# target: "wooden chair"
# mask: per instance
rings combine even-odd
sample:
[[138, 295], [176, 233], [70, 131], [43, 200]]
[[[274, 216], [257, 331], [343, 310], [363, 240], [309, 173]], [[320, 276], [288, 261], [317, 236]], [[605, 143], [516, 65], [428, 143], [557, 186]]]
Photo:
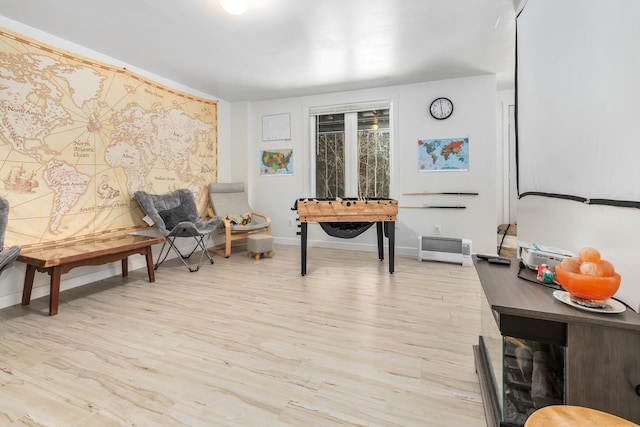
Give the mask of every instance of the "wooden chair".
[[[220, 235], [224, 234], [225, 241], [223, 247], [220, 246], [212, 248], [211, 250], [226, 258], [230, 257], [232, 246], [232, 242], [247, 238], [251, 234], [266, 234], [271, 235], [271, 222], [269, 217], [263, 214], [253, 211], [249, 204], [247, 194], [245, 190], [244, 183], [240, 182], [234, 183], [213, 183], [209, 184], [209, 194], [211, 207], [214, 215], [221, 217], [223, 228], [220, 229]], [[250, 222], [244, 224], [236, 220], [240, 216], [245, 218], [250, 217]]]

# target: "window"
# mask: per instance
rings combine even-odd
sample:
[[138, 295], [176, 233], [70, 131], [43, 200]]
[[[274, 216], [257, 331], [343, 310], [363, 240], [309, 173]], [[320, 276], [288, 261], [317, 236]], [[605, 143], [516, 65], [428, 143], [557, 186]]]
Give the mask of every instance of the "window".
[[330, 115], [321, 115], [316, 118], [317, 125], [316, 129], [315, 172], [315, 191], [316, 197], [325, 198], [345, 197], [345, 131], [344, 114], [332, 114]]
[[[345, 106], [311, 109], [311, 118], [314, 146], [312, 165], [312, 184], [315, 191], [315, 197], [322, 198], [350, 197], [365, 198], [390, 198], [390, 155], [391, 151], [390, 138], [389, 102], [373, 106], [367, 105]], [[325, 112], [321, 110], [333, 110]]]

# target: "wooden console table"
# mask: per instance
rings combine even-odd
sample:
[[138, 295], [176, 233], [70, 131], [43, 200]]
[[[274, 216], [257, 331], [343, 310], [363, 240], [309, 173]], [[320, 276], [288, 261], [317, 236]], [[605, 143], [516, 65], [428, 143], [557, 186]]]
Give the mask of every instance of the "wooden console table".
[[[606, 314], [589, 312], [567, 305], [553, 297], [553, 289], [518, 278], [518, 260], [512, 260], [511, 266], [490, 264], [474, 256], [473, 260], [480, 280], [489, 315], [482, 318], [483, 324], [493, 324], [502, 336], [515, 336], [525, 330], [525, 336], [519, 338], [554, 341], [564, 340], [565, 352], [564, 404], [588, 407], [618, 416], [636, 423], [640, 423], [640, 364], [637, 359], [640, 348], [640, 315], [629, 308], [621, 313]], [[495, 384], [492, 384], [492, 373], [482, 349], [483, 345], [474, 346], [476, 369], [479, 378], [488, 427], [509, 425], [502, 422]], [[525, 266], [523, 273], [529, 273]]]
[[22, 250], [17, 260], [27, 264], [23, 290], [22, 305], [29, 305], [36, 271], [48, 273], [50, 277], [49, 316], [56, 315], [58, 311], [61, 275], [68, 272], [75, 267], [97, 265], [118, 261], [122, 261], [122, 277], [128, 277], [128, 256], [138, 254], [145, 255], [149, 282], [155, 282], [151, 246], [164, 242], [164, 237], [153, 237], [141, 235], [126, 234], [122, 235], [87, 238], [73, 242], [68, 242], [56, 245], [55, 244]]

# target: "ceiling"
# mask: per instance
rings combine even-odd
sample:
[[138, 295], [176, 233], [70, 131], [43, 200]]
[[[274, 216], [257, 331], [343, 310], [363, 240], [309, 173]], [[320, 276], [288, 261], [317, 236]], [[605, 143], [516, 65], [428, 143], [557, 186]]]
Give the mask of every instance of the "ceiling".
[[480, 75], [497, 74], [498, 89], [512, 89], [514, 85], [515, 17], [514, 0], [248, 0], [249, 8], [245, 14], [238, 16], [227, 14], [215, 0], [0, 0], [0, 15], [91, 49], [133, 66], [230, 102], [264, 100]]

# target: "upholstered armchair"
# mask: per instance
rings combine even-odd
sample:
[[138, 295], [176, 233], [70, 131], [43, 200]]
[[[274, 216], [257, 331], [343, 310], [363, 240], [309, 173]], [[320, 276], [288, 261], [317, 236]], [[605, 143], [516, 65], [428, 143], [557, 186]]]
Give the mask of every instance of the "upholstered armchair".
[[248, 235], [257, 233], [271, 234], [271, 222], [269, 217], [263, 214], [253, 211], [250, 206], [248, 200], [248, 196], [245, 190], [244, 183], [240, 182], [234, 183], [213, 183], [209, 184], [209, 193], [211, 206], [213, 213], [221, 218], [221, 226], [217, 235], [224, 235], [225, 242], [223, 247], [214, 247], [212, 250], [225, 257], [230, 257], [232, 246], [232, 242], [247, 238]]
[[[192, 272], [198, 271], [203, 263], [205, 254], [211, 264], [215, 263], [205, 245], [210, 235], [220, 223], [220, 218], [216, 217], [205, 220], [200, 220], [193, 193], [187, 189], [180, 189], [169, 193], [160, 195], [150, 194], [143, 191], [135, 191], [134, 196], [144, 212], [154, 223], [160, 233], [165, 237], [165, 241], [160, 251], [154, 269], [158, 268], [161, 263], [167, 258], [169, 251], [173, 249], [185, 266]], [[194, 237], [196, 244], [192, 251], [188, 254], [183, 254], [175, 244], [176, 237]], [[195, 266], [190, 265], [185, 261], [198, 249], [203, 250]]]

